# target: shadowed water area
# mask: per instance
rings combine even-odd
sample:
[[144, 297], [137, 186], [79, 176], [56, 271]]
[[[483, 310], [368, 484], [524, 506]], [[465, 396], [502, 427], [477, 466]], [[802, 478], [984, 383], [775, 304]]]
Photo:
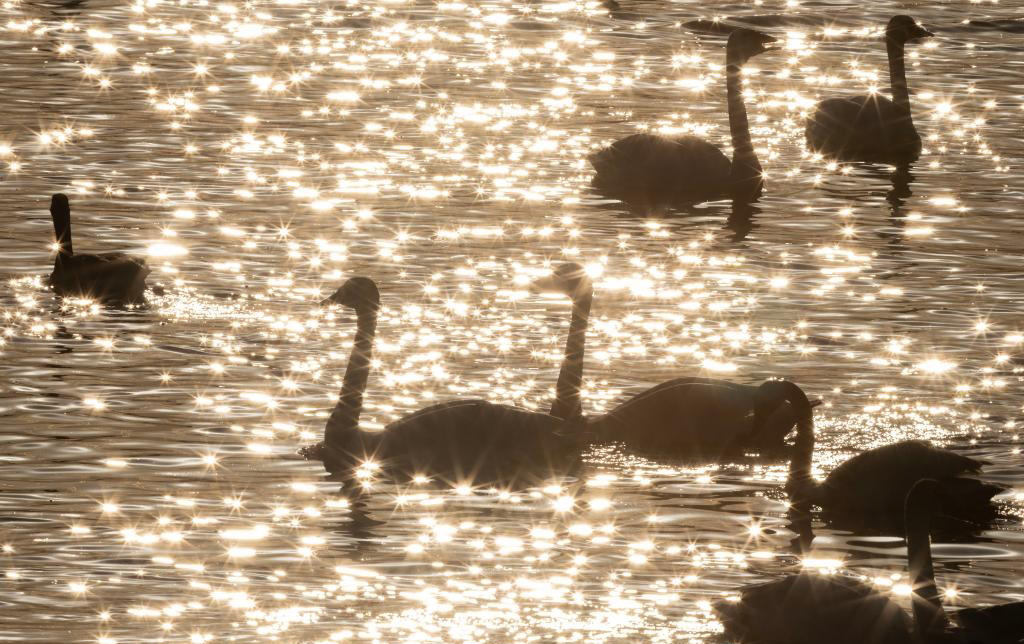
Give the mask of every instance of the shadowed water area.
[[[709, 604], [748, 584], [807, 568], [862, 577], [909, 606], [904, 543], [898, 538], [838, 531], [814, 519], [814, 542], [801, 554], [786, 515], [783, 463], [682, 464], [613, 448], [592, 449], [579, 475], [528, 491], [493, 490], [465, 481], [372, 485], [365, 510], [355, 513], [317, 462], [305, 462], [295, 450], [320, 438], [347, 362], [356, 316], [316, 304], [351, 275], [371, 276], [380, 286], [382, 305], [362, 425], [371, 430], [434, 402], [473, 396], [545, 411], [550, 405], [569, 320], [569, 299], [530, 293], [528, 281], [565, 261], [584, 263], [595, 284], [584, 377], [584, 413], [599, 414], [630, 394], [676, 376], [701, 375], [752, 384], [784, 376], [818, 399], [816, 468], [821, 476], [861, 449], [922, 437], [988, 462], [982, 477], [1009, 487], [992, 528], [934, 543], [938, 583], [950, 608], [1024, 599], [1024, 461], [1019, 433], [1024, 342], [1020, 278], [1024, 80], [1020, 14], [1012, 2], [734, 2], [626, 2], [614, 13], [595, 2], [159, 2], [4, 2], [0, 6], [0, 424], [0, 640], [35, 642], [703, 642], [722, 638]], [[723, 34], [708, 22], [698, 32], [686, 22], [717, 19], [770, 32], [780, 43], [746, 67], [746, 99], [754, 144], [768, 179], [754, 214], [733, 216], [726, 201], [648, 218], [591, 192], [587, 154], [638, 130], [702, 134], [728, 151]], [[805, 151], [803, 125], [817, 98], [889, 88], [882, 28], [890, 15], [909, 11], [937, 37], [908, 46], [907, 75], [924, 151], [907, 178], [884, 166], [830, 163]], [[149, 257], [149, 306], [121, 311], [54, 297], [42, 284], [53, 263], [49, 197], [69, 193], [77, 252], [129, 251]]]

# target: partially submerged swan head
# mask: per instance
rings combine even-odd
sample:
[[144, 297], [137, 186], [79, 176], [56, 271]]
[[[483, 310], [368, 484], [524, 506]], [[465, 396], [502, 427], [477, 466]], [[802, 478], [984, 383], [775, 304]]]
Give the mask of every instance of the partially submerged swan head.
[[321, 302], [322, 306], [337, 304], [359, 311], [376, 311], [380, 304], [380, 297], [378, 289], [374, 281], [368, 278], [356, 276], [349, 279], [330, 296]]
[[[760, 385], [756, 393], [753, 428], [751, 434], [750, 447], [764, 449], [781, 447], [786, 436], [795, 423], [799, 425], [811, 423], [813, 415], [813, 406], [801, 388], [791, 382], [783, 380], [768, 380]], [[784, 406], [788, 401], [789, 407]]]
[[915, 518], [930, 518], [940, 514], [942, 507], [942, 502], [945, 497], [946, 493], [941, 484], [936, 479], [921, 479], [914, 484], [907, 496], [905, 502], [904, 515], [906, 519]]
[[933, 33], [925, 29], [912, 17], [905, 15], [895, 15], [889, 22], [886, 28], [885, 36], [887, 40], [902, 44], [906, 43], [910, 41], [934, 36]]
[[770, 45], [778, 41], [777, 39], [765, 33], [756, 30], [745, 28], [738, 28], [730, 34], [727, 44], [727, 51], [730, 57], [740, 64], [745, 63], [751, 58], [771, 49]]
[[592, 294], [593, 288], [592, 283], [583, 266], [577, 263], [566, 263], [555, 268], [550, 275], [536, 279], [531, 284], [531, 290], [535, 292], [549, 292], [564, 293], [575, 301], [580, 297]]

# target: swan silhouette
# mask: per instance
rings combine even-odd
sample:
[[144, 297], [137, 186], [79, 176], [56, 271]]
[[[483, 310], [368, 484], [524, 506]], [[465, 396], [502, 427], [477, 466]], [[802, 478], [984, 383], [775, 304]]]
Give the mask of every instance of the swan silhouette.
[[352, 278], [328, 299], [357, 311], [357, 333], [338, 401], [327, 423], [324, 441], [301, 451], [305, 457], [322, 460], [328, 472], [350, 479], [354, 469], [366, 462], [375, 462], [392, 477], [409, 479], [421, 475], [452, 482], [501, 485], [521, 488], [572, 470], [589, 441], [578, 418], [580, 372], [583, 361], [583, 341], [593, 288], [581, 265], [569, 264], [557, 268], [551, 277], [541, 281], [539, 288], [556, 288], [574, 299], [573, 316], [553, 410], [563, 415], [557, 416], [479, 400], [458, 400], [433, 405], [391, 423], [378, 433], [360, 430], [358, 421], [370, 366], [379, 300], [375, 284], [366, 278]]
[[[908, 567], [913, 586], [912, 621], [897, 604], [868, 585], [841, 575], [824, 576], [813, 573], [803, 573], [743, 589], [739, 602], [719, 602], [714, 606], [725, 626], [727, 635], [750, 641], [796, 644], [922, 644], [926, 642], [978, 641], [988, 643], [1017, 642], [1023, 630], [1006, 630], [1024, 623], [1024, 603], [959, 611], [954, 618], [966, 627], [958, 632], [950, 631], [935, 582], [930, 545], [931, 518], [943, 510], [940, 500], [947, 488], [938, 481], [927, 479], [916, 483], [906, 495], [903, 513], [908, 554]], [[998, 639], [987, 635], [1009, 637], [1012, 631], [1014, 639]]]
[[934, 36], [907, 15], [897, 15], [890, 19], [885, 34], [889, 66], [892, 100], [877, 94], [840, 98], [832, 98], [821, 101], [806, 127], [806, 139], [809, 149], [840, 160], [907, 164], [917, 159], [921, 150], [921, 139], [913, 123], [904, 60], [905, 45], [912, 40]]
[[716, 146], [701, 138], [689, 135], [672, 138], [644, 133], [628, 136], [591, 155], [589, 160], [596, 172], [592, 183], [598, 192], [644, 210], [658, 210], [669, 206], [690, 205], [727, 197], [742, 203], [754, 202], [761, 194], [763, 187], [762, 169], [751, 141], [747, 116], [741, 89], [741, 68], [750, 58], [768, 50], [767, 45], [776, 41], [772, 36], [751, 29], [739, 28], [731, 33], [726, 47], [728, 112], [733, 151], [732, 161]]
[[75, 254], [72, 242], [69, 199], [65, 194], [53, 194], [50, 209], [58, 248], [53, 270], [46, 283], [60, 296], [79, 296], [90, 297], [111, 304], [139, 303], [144, 301], [145, 278], [151, 272], [144, 259], [119, 252], [98, 255], [90, 254]]
[[811, 473], [814, 438], [813, 420], [808, 416], [797, 422], [797, 433], [786, 486], [794, 506], [799, 507], [815, 504], [821, 507], [826, 518], [835, 523], [853, 525], [886, 531], [900, 525], [904, 501], [912, 486], [921, 479], [935, 479], [944, 490], [942, 518], [956, 527], [973, 526], [990, 521], [996, 514], [991, 498], [1004, 489], [965, 475], [979, 472], [983, 462], [932, 446], [928, 441], [908, 440], [865, 451], [840, 464], [820, 484], [814, 480]]
[[802, 415], [811, 414], [811, 408], [820, 401], [810, 402], [798, 386], [788, 381], [770, 380], [758, 386], [743, 385], [716, 379], [691, 377], [671, 380], [634, 396], [603, 416], [590, 420], [589, 427], [601, 440], [621, 443], [630, 448], [661, 455], [710, 460], [725, 460], [740, 457], [749, 452], [757, 452], [765, 456], [778, 455], [785, 447], [784, 439]]

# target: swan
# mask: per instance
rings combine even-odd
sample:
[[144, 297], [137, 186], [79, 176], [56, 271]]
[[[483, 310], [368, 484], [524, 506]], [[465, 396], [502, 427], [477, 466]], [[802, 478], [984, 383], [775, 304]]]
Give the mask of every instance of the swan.
[[966, 476], [980, 471], [983, 462], [931, 445], [928, 441], [908, 440], [865, 451], [840, 464], [819, 484], [811, 475], [814, 444], [813, 420], [808, 417], [797, 423], [797, 433], [786, 486], [795, 507], [818, 504], [827, 518], [838, 524], [849, 524], [885, 530], [899, 524], [905, 497], [917, 481], [925, 478], [937, 480], [944, 490], [942, 515], [945, 520], [971, 525], [987, 522], [996, 514], [991, 498], [1004, 488]]
[[945, 488], [935, 480], [922, 480], [914, 485], [905, 497], [904, 515], [909, 570], [914, 590], [912, 601], [913, 620], [893, 601], [862, 582], [840, 575], [825, 576], [814, 573], [802, 573], [777, 580], [744, 588], [738, 602], [720, 602], [713, 606], [725, 626], [727, 636], [741, 638], [745, 641], [782, 642], [789, 644], [919, 644], [945, 638], [950, 634], [935, 583], [929, 540], [931, 519], [940, 509], [938, 499]]
[[72, 242], [69, 199], [65, 194], [53, 194], [51, 201], [50, 210], [55, 232], [57, 252], [53, 270], [46, 283], [60, 296], [86, 296], [108, 303], [139, 303], [144, 301], [145, 280], [150, 271], [145, 259], [123, 253], [94, 254], [75, 254]]
[[821, 401], [810, 402], [798, 386], [788, 381], [770, 380], [758, 386], [744, 385], [716, 379], [691, 377], [671, 380], [634, 396], [603, 416], [590, 421], [590, 430], [604, 441], [622, 443], [628, 447], [662, 455], [690, 457], [705, 460], [724, 460], [743, 456], [744, 452], [755, 451], [767, 456], [784, 450], [784, 439], [802, 414], [811, 414], [810, 408]]
[[541, 281], [540, 288], [556, 288], [573, 298], [573, 318], [553, 410], [562, 414], [558, 416], [480, 400], [457, 400], [430, 406], [391, 423], [378, 433], [364, 432], [357, 426], [370, 364], [379, 296], [369, 280], [343, 285], [329, 300], [357, 310], [357, 334], [338, 401], [328, 421], [323, 442], [302, 451], [305, 457], [322, 460], [328, 472], [348, 478], [362, 463], [373, 462], [391, 475], [408, 479], [423, 475], [447, 481], [524, 487], [572, 469], [589, 440], [576, 421], [579, 391], [580, 373], [565, 373], [582, 369], [583, 341], [593, 288], [581, 265], [567, 264], [557, 268], [551, 277]]
[[767, 45], [777, 41], [772, 36], [751, 29], [739, 28], [731, 33], [726, 47], [728, 112], [733, 151], [732, 161], [716, 146], [701, 138], [690, 135], [670, 138], [646, 133], [635, 134], [619, 140], [590, 156], [589, 160], [596, 172], [592, 185], [601, 193], [649, 209], [659, 209], [672, 205], [690, 205], [727, 197], [742, 203], [756, 201], [763, 189], [763, 173], [752, 144], [741, 86], [741, 68], [750, 58], [768, 50]]
[[890, 19], [885, 34], [889, 65], [892, 100], [877, 94], [827, 99], [818, 103], [816, 111], [806, 124], [806, 138], [808, 147], [813, 151], [842, 160], [906, 164], [916, 160], [921, 152], [921, 141], [913, 122], [905, 70], [904, 52], [906, 43], [933, 35], [909, 16], [897, 15]]

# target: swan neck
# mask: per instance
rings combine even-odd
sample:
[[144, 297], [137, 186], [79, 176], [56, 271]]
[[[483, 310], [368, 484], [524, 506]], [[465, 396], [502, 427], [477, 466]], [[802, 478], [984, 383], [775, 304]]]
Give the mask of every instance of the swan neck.
[[751, 138], [747, 113], [743, 96], [741, 66], [744, 61], [734, 59], [734, 55], [728, 55], [726, 77], [728, 111], [733, 154], [730, 176], [730, 183], [735, 197], [749, 196], [743, 193], [760, 193], [762, 168], [754, 150]]
[[51, 215], [53, 223], [55, 235], [55, 241], [59, 246], [55, 262], [55, 267], [61, 267], [63, 259], [73, 257], [74, 253], [73, 249], [71, 229], [70, 211], [68, 208], [56, 207], [51, 207]]
[[894, 103], [910, 115], [910, 99], [905, 68], [905, 44], [893, 38], [887, 38], [886, 42], [889, 66], [891, 90]]
[[376, 307], [358, 311], [356, 334], [344, 376], [341, 391], [337, 402], [329, 418], [325, 432], [325, 442], [329, 446], [344, 450], [343, 437], [345, 433], [358, 429], [358, 423], [362, 408], [363, 396], [368, 380], [377, 320]]
[[931, 635], [947, 626], [947, 622], [936, 585], [930, 543], [930, 533], [931, 513], [923, 506], [921, 494], [915, 494], [916, 490], [911, 492], [906, 504], [905, 519], [909, 572], [913, 586], [912, 605], [915, 627], [921, 640], [925, 641]]
[[812, 502], [818, 491], [818, 486], [812, 476], [812, 462], [815, 440], [812, 418], [806, 417], [799, 420], [797, 426], [797, 434], [790, 463], [787, 486], [794, 504], [803, 504]]
[[585, 292], [575, 298], [573, 302], [572, 315], [563, 360], [556, 385], [556, 396], [549, 413], [553, 416], [567, 420], [582, 417], [582, 407], [581, 394], [585, 341], [593, 295], [592, 289], [588, 288]]

